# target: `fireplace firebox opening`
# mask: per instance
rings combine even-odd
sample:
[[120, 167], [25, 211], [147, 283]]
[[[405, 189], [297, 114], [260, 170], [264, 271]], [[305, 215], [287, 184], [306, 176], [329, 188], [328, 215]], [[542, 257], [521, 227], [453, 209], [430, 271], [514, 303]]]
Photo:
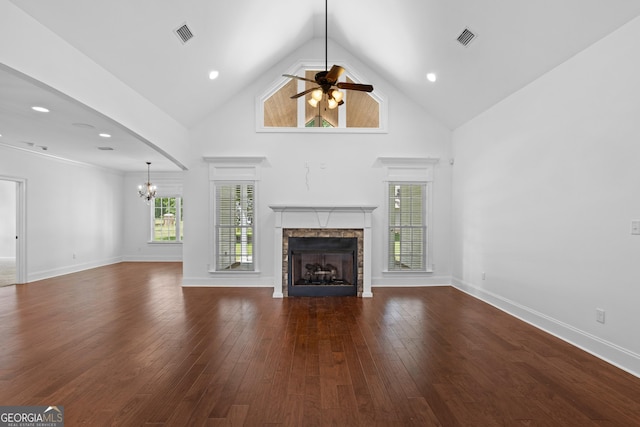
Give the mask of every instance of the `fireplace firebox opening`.
[[288, 235], [284, 240], [285, 246], [285, 258], [286, 292], [288, 296], [357, 296], [361, 290], [361, 262], [359, 257], [362, 251], [360, 247], [362, 238], [360, 230], [342, 230], [333, 232], [325, 229], [322, 236], [318, 236], [317, 230], [310, 233], [313, 237], [299, 235], [305, 233], [300, 229], [295, 230], [289, 230], [284, 234], [297, 234], [297, 236]]
[[289, 287], [288, 292], [290, 296], [348, 296], [357, 294], [357, 238], [323, 237], [291, 237], [288, 242], [289, 252], [289, 275], [288, 279]]

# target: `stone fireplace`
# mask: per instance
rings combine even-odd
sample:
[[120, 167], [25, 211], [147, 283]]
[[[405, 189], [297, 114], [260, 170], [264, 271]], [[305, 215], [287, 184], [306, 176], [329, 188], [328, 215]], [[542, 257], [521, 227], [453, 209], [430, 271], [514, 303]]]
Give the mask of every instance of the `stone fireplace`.
[[[275, 212], [274, 247], [274, 271], [282, 273], [275, 276], [273, 298], [281, 298], [290, 295], [291, 286], [295, 287], [291, 295], [356, 295], [360, 297], [371, 297], [371, 213], [377, 207], [369, 206], [313, 206], [291, 205], [273, 205], [269, 207]], [[292, 242], [294, 246], [306, 243], [307, 247], [297, 247], [292, 255], [290, 248]], [[324, 244], [329, 244], [325, 249], [320, 248]]]

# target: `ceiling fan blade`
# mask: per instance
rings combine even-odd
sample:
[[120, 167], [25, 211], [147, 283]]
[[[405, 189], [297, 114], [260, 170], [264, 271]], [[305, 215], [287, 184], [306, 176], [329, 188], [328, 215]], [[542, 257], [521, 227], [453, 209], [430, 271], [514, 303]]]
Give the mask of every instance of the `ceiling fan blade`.
[[295, 99], [305, 95], [317, 89], [322, 89], [319, 87], [316, 87], [309, 89], [299, 93], [290, 97], [291, 99]]
[[344, 67], [343, 69], [342, 67], [337, 65], [333, 65], [331, 69], [329, 71], [326, 76], [327, 81], [332, 82], [336, 82], [340, 76], [341, 76], [344, 71]]
[[367, 92], [372, 92], [374, 88], [373, 87], [372, 85], [368, 84], [349, 83], [347, 82], [339, 82], [336, 86], [341, 89], [350, 90], [362, 91]]
[[300, 80], [307, 81], [312, 83], [316, 83], [316, 81], [314, 80], [309, 79], [302, 77], [297, 76], [295, 75], [283, 74], [283, 76], [291, 78], [299, 79]]

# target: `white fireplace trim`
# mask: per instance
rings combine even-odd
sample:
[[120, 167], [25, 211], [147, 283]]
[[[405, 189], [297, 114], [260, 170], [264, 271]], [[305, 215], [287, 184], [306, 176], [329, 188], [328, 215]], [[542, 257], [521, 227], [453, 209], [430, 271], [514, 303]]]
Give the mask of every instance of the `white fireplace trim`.
[[[363, 288], [362, 297], [372, 297], [371, 284], [372, 232], [372, 212], [378, 207], [369, 205], [310, 205], [288, 204], [279, 204], [268, 206], [275, 212], [274, 231], [274, 271], [278, 272], [282, 270], [283, 261], [282, 257], [283, 233], [283, 228], [334, 228], [338, 229], [343, 228], [363, 229], [364, 236], [363, 261]], [[282, 275], [274, 274], [274, 298], [283, 298], [283, 282]]]

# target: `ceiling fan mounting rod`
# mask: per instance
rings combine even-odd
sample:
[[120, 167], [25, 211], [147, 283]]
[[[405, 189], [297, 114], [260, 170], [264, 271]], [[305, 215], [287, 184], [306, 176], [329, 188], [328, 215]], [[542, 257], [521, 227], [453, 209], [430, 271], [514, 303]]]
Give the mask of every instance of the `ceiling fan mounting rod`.
[[325, 71], [328, 71], [328, 0], [325, 0]]

